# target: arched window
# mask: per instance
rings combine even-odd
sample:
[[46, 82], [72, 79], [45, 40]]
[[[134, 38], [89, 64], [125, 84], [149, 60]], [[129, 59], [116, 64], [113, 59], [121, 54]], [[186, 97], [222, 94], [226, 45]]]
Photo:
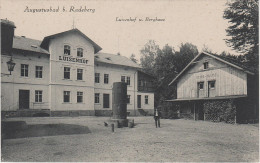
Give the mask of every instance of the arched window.
[[77, 56], [79, 57], [83, 57], [83, 49], [81, 48], [77, 48]]
[[70, 46], [68, 45], [64, 45], [64, 55], [70, 55]]

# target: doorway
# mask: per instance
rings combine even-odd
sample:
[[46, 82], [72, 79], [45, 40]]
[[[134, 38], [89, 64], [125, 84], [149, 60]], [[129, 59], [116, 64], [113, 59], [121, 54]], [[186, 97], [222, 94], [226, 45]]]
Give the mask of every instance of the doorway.
[[196, 102], [194, 103], [195, 107], [195, 120], [204, 120], [204, 114], [203, 107], [204, 109], [203, 104], [204, 103], [199, 102]]
[[109, 108], [109, 104], [110, 106], [109, 101], [109, 94], [103, 94], [103, 108]]
[[138, 108], [141, 108], [141, 95], [137, 95], [137, 104]]
[[19, 90], [19, 109], [29, 109], [30, 97], [30, 91], [28, 90]]

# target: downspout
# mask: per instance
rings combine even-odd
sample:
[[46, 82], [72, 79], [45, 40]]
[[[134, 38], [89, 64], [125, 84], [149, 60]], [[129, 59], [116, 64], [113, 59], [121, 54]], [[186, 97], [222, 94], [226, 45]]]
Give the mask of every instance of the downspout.
[[135, 80], [135, 76], [138, 71], [138, 69], [134, 74], [134, 114], [136, 117], [136, 107], [135, 109], [136, 105], [135, 100], [136, 102], [135, 98], [136, 100], [136, 93], [135, 95], [136, 89], [135, 91], [135, 86], [138, 81]]

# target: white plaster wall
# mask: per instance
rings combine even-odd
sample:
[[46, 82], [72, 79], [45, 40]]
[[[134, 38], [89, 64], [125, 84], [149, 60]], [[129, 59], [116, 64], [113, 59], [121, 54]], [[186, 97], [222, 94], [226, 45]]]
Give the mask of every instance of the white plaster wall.
[[[49, 103], [48, 99], [49, 95], [49, 90], [48, 85], [27, 84], [9, 83], [2, 83], [1, 88], [1, 110], [4, 111], [11, 111], [18, 110], [19, 108], [19, 90], [28, 90], [30, 91], [29, 98], [29, 105], [30, 109], [48, 109], [49, 107]], [[42, 102], [40, 103], [36, 103], [35, 100], [35, 90], [42, 90]]]
[[[141, 95], [141, 109], [154, 109], [154, 93], [138, 92], [137, 95]], [[145, 96], [148, 95], [148, 104], [145, 104]], [[137, 100], [136, 101], [136, 109], [137, 107]], [[137, 99], [137, 97], [135, 98]]]
[[[98, 65], [95, 65], [95, 73], [100, 73], [100, 83], [95, 83], [95, 93], [99, 93], [100, 95], [100, 102], [99, 104], [95, 104], [95, 109], [98, 110], [111, 110], [112, 108], [112, 93], [113, 83], [116, 82], [121, 82], [121, 76], [130, 76], [130, 85], [127, 86], [127, 94], [130, 95], [130, 104], [127, 105], [127, 109], [134, 109], [134, 94], [137, 94], [137, 69], [127, 68], [120, 66], [110, 65], [106, 64], [98, 63]], [[110, 108], [103, 108], [103, 96], [104, 92], [106, 94], [110, 94]], [[109, 74], [109, 82], [108, 84], [104, 84], [104, 74]]]
[[[51, 55], [50, 66], [51, 73], [50, 74], [50, 88], [51, 94], [48, 101], [51, 101], [51, 110], [94, 110], [94, 47], [83, 37], [77, 33], [69, 33], [64, 35], [63, 35], [51, 40], [50, 42], [49, 51]], [[63, 57], [69, 55], [64, 55], [64, 45], [69, 45], [71, 48], [71, 53], [69, 57], [78, 58], [83, 58], [89, 61], [86, 63], [82, 63], [74, 62], [59, 60], [59, 56]], [[63, 91], [70, 91], [70, 96], [71, 100], [70, 103], [63, 103]], [[77, 97], [77, 91], [83, 92], [83, 99], [84, 97], [83, 103], [76, 103]], [[64, 79], [64, 67], [70, 67], [70, 79]], [[77, 81], [77, 68], [83, 69], [83, 80]], [[83, 57], [77, 57], [77, 48], [83, 48]]]
[[[130, 76], [130, 86], [127, 86], [127, 94], [130, 95], [130, 102], [127, 106], [127, 110], [134, 110], [138, 109], [137, 106], [137, 95], [141, 95], [142, 97], [142, 101], [141, 108], [144, 109], [154, 109], [154, 93], [150, 93], [138, 92], [137, 89], [137, 70], [135, 69], [127, 68], [116, 66], [99, 63], [98, 66], [95, 66], [95, 73], [100, 73], [100, 83], [95, 83], [95, 93], [99, 93], [100, 95], [100, 102], [99, 104], [95, 104], [95, 110], [111, 110], [112, 108], [112, 93], [113, 83], [116, 82], [121, 82], [121, 76]], [[103, 108], [103, 93], [110, 94], [110, 108]], [[109, 82], [108, 84], [104, 84], [104, 74], [109, 74]], [[148, 95], [149, 99], [149, 104], [145, 104], [145, 95]]]
[[[48, 87], [49, 79], [49, 56], [45, 54], [33, 54], [23, 53], [25, 54], [17, 53], [13, 53], [13, 62], [16, 63], [14, 70], [11, 75], [1, 75], [1, 109], [6, 111], [11, 110], [19, 110], [19, 90], [30, 90], [30, 109], [45, 109], [49, 108], [49, 91]], [[9, 73], [6, 62], [10, 60], [10, 56], [1, 55], [1, 73], [7, 74]], [[35, 90], [43, 90], [43, 103], [35, 103]], [[21, 77], [21, 64], [28, 64], [29, 66], [28, 73], [28, 77]], [[43, 66], [43, 78], [35, 78], [35, 72], [36, 66]]]

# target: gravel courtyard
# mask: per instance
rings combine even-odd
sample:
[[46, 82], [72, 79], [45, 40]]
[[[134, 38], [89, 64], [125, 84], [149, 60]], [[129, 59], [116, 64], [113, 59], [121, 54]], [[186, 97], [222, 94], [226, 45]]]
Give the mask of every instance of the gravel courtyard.
[[150, 161], [157, 162], [222, 162], [254, 162], [259, 161], [259, 131], [258, 125], [234, 125], [222, 123], [215, 123], [209, 122], [178, 119], [178, 120], [161, 119], [161, 128], [155, 128], [153, 117], [129, 117], [134, 119], [136, 126], [133, 128], [115, 128], [115, 133], [111, 132], [111, 127], [104, 127], [104, 121], [108, 120], [108, 117], [39, 117], [37, 118], [11, 118], [8, 120], [23, 120], [30, 124], [56, 124], [60, 123], [80, 125], [88, 127], [91, 133], [81, 134], [35, 137], [11, 139], [4, 139], [2, 146], [2, 161], [20, 161], [24, 162], [41, 161], [41, 162], [58, 161], [76, 162], [83, 161], [88, 162], [92, 161], [105, 162], [111, 161], [144, 162]]

